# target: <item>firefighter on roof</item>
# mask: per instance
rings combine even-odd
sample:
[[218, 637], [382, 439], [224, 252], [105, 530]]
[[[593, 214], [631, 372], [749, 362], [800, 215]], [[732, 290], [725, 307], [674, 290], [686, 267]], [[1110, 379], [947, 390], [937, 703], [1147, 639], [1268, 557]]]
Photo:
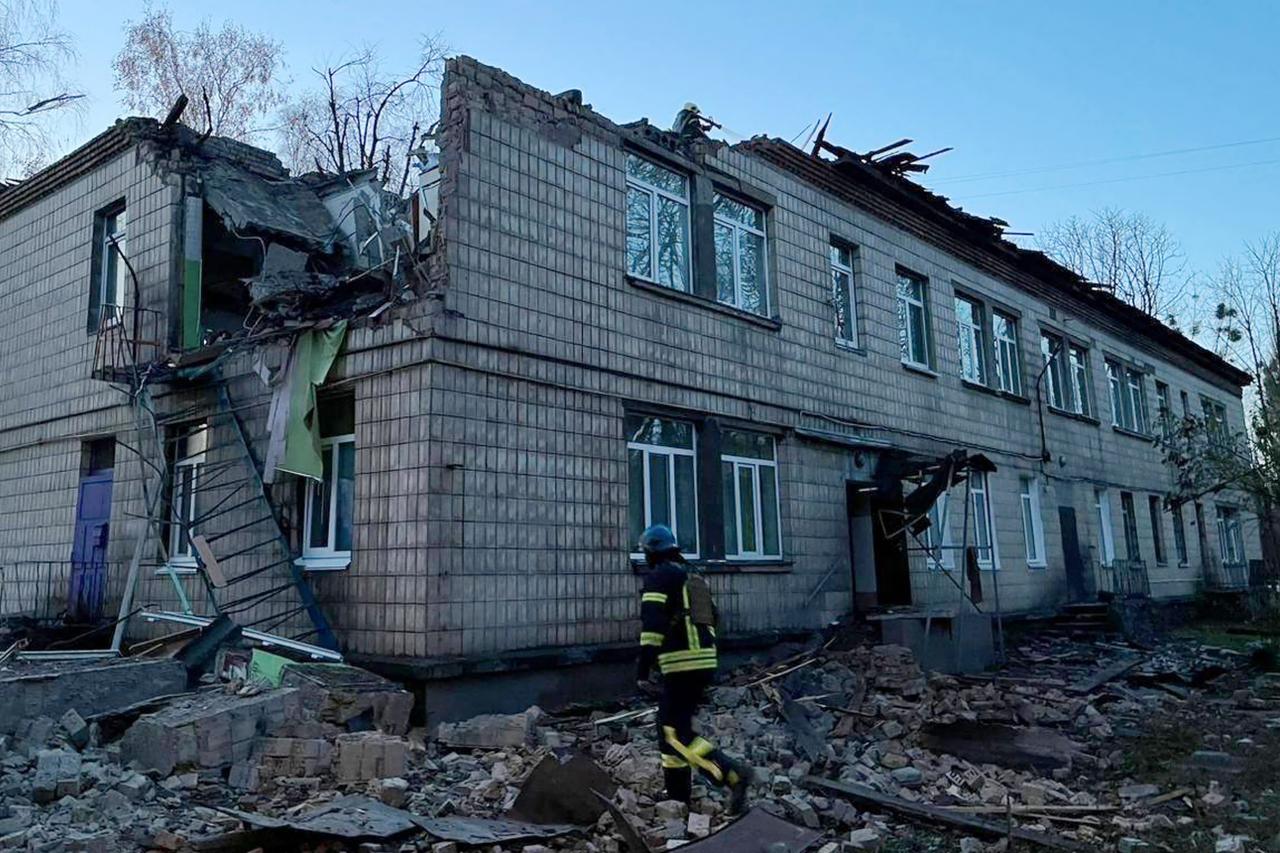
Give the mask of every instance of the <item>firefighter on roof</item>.
[[717, 669], [716, 611], [704, 578], [688, 569], [671, 529], [659, 524], [645, 530], [639, 543], [649, 567], [642, 592], [640, 654], [637, 677], [642, 690], [648, 691], [648, 681], [655, 667], [661, 674], [661, 688], [658, 711], [658, 732], [667, 797], [688, 803], [691, 795], [692, 770], [696, 768], [708, 780], [731, 791], [730, 814], [742, 811], [751, 771], [693, 732], [693, 717]]

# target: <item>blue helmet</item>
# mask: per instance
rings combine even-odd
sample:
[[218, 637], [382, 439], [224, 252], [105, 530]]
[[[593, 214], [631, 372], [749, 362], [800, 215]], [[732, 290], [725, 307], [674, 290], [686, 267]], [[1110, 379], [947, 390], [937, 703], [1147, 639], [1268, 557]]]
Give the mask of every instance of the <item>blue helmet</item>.
[[675, 535], [667, 525], [658, 524], [649, 527], [642, 534], [639, 541], [640, 550], [647, 556], [656, 557], [679, 553], [679, 547]]

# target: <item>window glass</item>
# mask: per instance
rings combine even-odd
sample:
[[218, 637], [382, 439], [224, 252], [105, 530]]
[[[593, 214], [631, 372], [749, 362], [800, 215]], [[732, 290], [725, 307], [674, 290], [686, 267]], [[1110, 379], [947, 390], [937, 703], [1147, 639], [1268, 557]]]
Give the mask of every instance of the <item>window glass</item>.
[[965, 297], [955, 297], [955, 306], [960, 374], [963, 379], [980, 384], [986, 384], [985, 347], [985, 337], [982, 320], [982, 308], [980, 304]]
[[1189, 564], [1189, 560], [1183, 514], [1183, 508], [1181, 504], [1172, 509], [1175, 552], [1179, 565], [1184, 566]]
[[837, 339], [857, 344], [857, 327], [856, 298], [853, 265], [853, 251], [850, 247], [840, 244], [832, 244], [830, 248], [830, 258], [832, 277], [832, 299], [835, 310], [834, 322]]
[[628, 180], [625, 212], [627, 272], [634, 276], [685, 292], [690, 291], [688, 181], [685, 176], [629, 153], [627, 159]]
[[929, 511], [930, 525], [925, 532], [925, 545], [930, 551], [930, 569], [940, 567], [948, 569], [954, 567], [954, 553], [949, 547], [954, 545], [949, 522], [949, 506], [948, 495], [945, 491], [937, 499]]
[[1163, 537], [1163, 517], [1160, 505], [1160, 499], [1155, 496], [1148, 496], [1149, 519], [1152, 531], [1153, 547], [1156, 564], [1163, 564], [1167, 562]]
[[767, 266], [763, 211], [716, 192], [714, 199], [715, 220], [713, 233], [716, 263], [717, 297], [720, 302], [754, 313], [768, 315], [770, 308], [767, 281]]
[[1034, 566], [1043, 566], [1045, 562], [1043, 524], [1040, 507], [1039, 487], [1036, 478], [1024, 477], [1020, 479], [1020, 497], [1023, 520], [1025, 552], [1028, 564]]
[[633, 547], [637, 544], [644, 529], [655, 524], [665, 524], [671, 528], [684, 556], [695, 557], [698, 551], [697, 491], [695, 469], [695, 433], [693, 424], [677, 420], [628, 414], [623, 421], [628, 440], [628, 458], [629, 532]]
[[916, 366], [929, 367], [928, 322], [927, 317], [925, 280], [900, 269], [897, 278], [897, 297], [899, 317], [899, 334], [903, 361]]
[[738, 430], [725, 430], [722, 435], [722, 481], [726, 556], [733, 558], [775, 558], [781, 556], [780, 515], [778, 501], [778, 484], [773, 437], [767, 435]]
[[1124, 527], [1126, 554], [1129, 561], [1141, 561], [1141, 554], [1138, 536], [1136, 510], [1132, 493], [1126, 492], [1121, 492], [1122, 515]]
[[1088, 356], [1087, 351], [1084, 347], [1072, 344], [1069, 348], [1069, 374], [1071, 382], [1071, 393], [1072, 411], [1078, 414], [1089, 416], [1093, 415], [1088, 368]]
[[1017, 341], [1017, 322], [1015, 318], [995, 310], [992, 315], [994, 352], [997, 386], [1001, 391], [1021, 395], [1021, 374]]
[[727, 429], [722, 432], [722, 451], [723, 455], [746, 457], [755, 459], [774, 460], [774, 441], [772, 437], [766, 434], [740, 430]]
[[1041, 354], [1046, 366], [1044, 370], [1045, 396], [1048, 403], [1052, 407], [1064, 410], [1068, 409], [1065, 391], [1066, 385], [1063, 373], [1062, 344], [1061, 339], [1046, 333], [1041, 334]]
[[1108, 492], [1104, 489], [1095, 489], [1095, 507], [1099, 529], [1099, 560], [1103, 566], [1111, 566], [1115, 558], [1114, 543], [1111, 518], [1111, 511]]
[[986, 472], [974, 472], [971, 476], [970, 494], [972, 502], [973, 531], [973, 544], [976, 550], [979, 564], [985, 568], [991, 568], [994, 564], [994, 548], [992, 540], [992, 527], [990, 503], [987, 485], [988, 481]]

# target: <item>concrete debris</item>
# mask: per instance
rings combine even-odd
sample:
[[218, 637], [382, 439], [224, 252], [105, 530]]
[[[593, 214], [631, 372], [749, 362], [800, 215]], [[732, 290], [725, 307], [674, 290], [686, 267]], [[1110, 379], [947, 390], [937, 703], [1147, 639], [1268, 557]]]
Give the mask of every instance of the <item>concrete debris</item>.
[[439, 724], [435, 738], [443, 745], [455, 748], [470, 748], [489, 749], [524, 746], [531, 743], [534, 729], [542, 713], [535, 705], [521, 714], [505, 715], [482, 715], [463, 722]]

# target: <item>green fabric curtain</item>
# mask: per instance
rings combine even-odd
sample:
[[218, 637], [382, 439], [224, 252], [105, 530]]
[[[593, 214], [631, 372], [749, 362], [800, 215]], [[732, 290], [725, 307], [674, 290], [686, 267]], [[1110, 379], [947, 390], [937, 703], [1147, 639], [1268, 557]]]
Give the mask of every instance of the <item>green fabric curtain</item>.
[[286, 392], [289, 396], [284, 452], [277, 466], [278, 470], [319, 481], [322, 477], [323, 465], [321, 459], [316, 390], [324, 381], [344, 341], [347, 324], [345, 320], [324, 331], [309, 330], [299, 335], [295, 344]]

